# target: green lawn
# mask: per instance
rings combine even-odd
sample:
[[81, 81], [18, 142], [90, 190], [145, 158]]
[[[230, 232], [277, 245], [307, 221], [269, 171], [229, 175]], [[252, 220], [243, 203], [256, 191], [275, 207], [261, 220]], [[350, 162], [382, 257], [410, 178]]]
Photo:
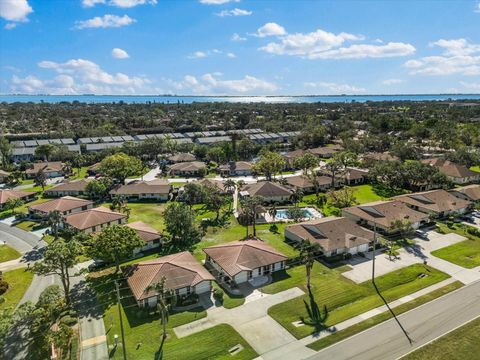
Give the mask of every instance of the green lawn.
[[14, 270], [8, 271], [3, 273], [4, 279], [6, 281], [9, 283], [9, 287], [5, 294], [1, 296], [6, 300], [2, 303], [0, 303], [0, 309], [10, 307], [15, 308], [32, 282], [33, 277], [33, 273], [22, 268]]
[[7, 245], [0, 245], [0, 263], [16, 259], [20, 257], [21, 255], [18, 251], [11, 247]]
[[[154, 228], [159, 231], [163, 231], [164, 229], [163, 215], [162, 214], [165, 209], [166, 204], [162, 203], [144, 203], [131, 202], [127, 205], [131, 209], [130, 216], [128, 222], [142, 221], [148, 224]], [[110, 203], [104, 203], [100, 205], [108, 208], [110, 207]]]
[[[170, 314], [167, 326], [168, 337], [164, 345], [164, 358], [177, 360], [202, 359], [254, 359], [257, 355], [252, 348], [228, 325], [220, 325], [187, 337], [179, 339], [174, 333], [173, 328], [205, 317], [207, 312], [202, 309], [198, 308], [193, 310]], [[122, 317], [124, 326], [127, 355], [128, 359], [149, 360], [154, 358], [160, 344], [162, 327], [157, 313], [139, 309], [136, 305], [126, 284], [121, 282], [122, 310]], [[97, 292], [98, 302], [105, 305], [103, 316], [109, 345], [113, 344], [115, 334], [120, 334], [119, 316], [114, 290], [113, 281], [116, 275], [108, 275], [98, 278], [90, 278], [89, 281]], [[238, 344], [244, 345], [244, 350], [234, 356], [229, 355], [228, 350]], [[120, 347], [112, 355], [112, 359], [120, 359], [124, 358]]]
[[480, 348], [480, 318], [476, 319], [429, 344], [402, 358], [402, 360], [455, 360], [459, 359], [464, 360], [475, 360], [479, 358]]
[[365, 185], [360, 185], [351, 187], [351, 188], [354, 192], [355, 197], [358, 204], [360, 204], [377, 201], [379, 200], [383, 200], [384, 198], [376, 193], [375, 192], [373, 187], [369, 184], [363, 184]]
[[[307, 346], [314, 350], [317, 351], [356, 334], [387, 320], [393, 318], [389, 310], [361, 322], [316, 341]], [[393, 312], [397, 315], [401, 314], [444, 295], [457, 289], [463, 286], [462, 282], [457, 281], [408, 302], [398, 306], [393, 309]]]
[[223, 303], [222, 304], [224, 308], [230, 309], [244, 304], [246, 299], [242, 296], [237, 296], [231, 295], [226, 291], [219, 286], [216, 282], [213, 282], [213, 288], [219, 288], [223, 290], [221, 291], [224, 291]]
[[33, 229], [39, 225], [39, 223], [38, 222], [28, 221], [24, 221], [17, 223], [15, 226], [21, 229], [29, 232], [35, 230]]
[[[361, 284], [357, 284], [342, 276], [338, 270], [332, 270], [316, 262], [312, 271], [312, 292], [316, 302], [321, 310], [326, 306], [328, 313], [328, 317], [325, 322], [325, 326], [331, 326], [384, 304], [376, 292], [370, 281]], [[399, 270], [391, 272], [376, 279], [377, 286], [383, 297], [390, 302], [448, 278], [448, 275], [430, 267], [419, 264], [415, 264]], [[308, 316], [303, 301], [309, 301], [308, 296], [305, 295], [274, 306], [269, 309], [269, 314], [296, 337], [301, 338], [313, 333], [315, 329], [311, 326], [307, 325], [296, 327], [291, 323], [300, 320], [300, 316]], [[266, 293], [275, 293], [296, 286], [306, 291], [306, 278], [304, 265], [287, 270], [286, 277], [263, 288]]]
[[77, 168], [74, 168], [73, 170], [74, 174], [69, 177], [69, 180], [83, 179], [84, 178], [87, 176], [87, 171], [89, 167], [85, 166], [86, 167], [81, 167], [79, 172], [77, 172]]
[[447, 233], [454, 232], [467, 238], [467, 240], [433, 251], [432, 255], [466, 268], [474, 268], [480, 265], [480, 237], [472, 235], [466, 232], [469, 227], [463, 224], [454, 224], [452, 228], [450, 228], [444, 224], [438, 222], [437, 226], [442, 233]]
[[478, 166], [474, 166], [470, 167], [470, 170], [478, 172], [480, 172], [480, 165], [476, 165]]

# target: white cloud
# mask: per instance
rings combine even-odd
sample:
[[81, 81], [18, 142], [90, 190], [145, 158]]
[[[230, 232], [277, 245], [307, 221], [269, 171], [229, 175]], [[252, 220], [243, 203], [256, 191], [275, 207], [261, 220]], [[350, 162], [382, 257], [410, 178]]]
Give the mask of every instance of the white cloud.
[[12, 22], [5, 25], [5, 29], [12, 29], [16, 26], [15, 22], [28, 22], [28, 15], [33, 12], [32, 7], [28, 4], [27, 0], [0, 0], [0, 17], [6, 20]]
[[394, 78], [390, 79], [387, 79], [383, 81], [382, 80], [382, 84], [387, 85], [393, 85], [403, 83], [405, 82], [405, 80]]
[[42, 69], [46, 69], [53, 70], [57, 75], [52, 78], [43, 80], [31, 75], [21, 78], [15, 75], [13, 75], [10, 84], [12, 92], [18, 93], [77, 94], [87, 93], [102, 94], [126, 94], [147, 93], [151, 90], [147, 87], [151, 82], [147, 77], [131, 76], [119, 72], [114, 74], [108, 73], [95, 63], [91, 61], [83, 59], [72, 59], [63, 63], [59, 63], [51, 61], [43, 61], [37, 64]]
[[465, 38], [448, 40], [442, 39], [430, 44], [433, 47], [438, 47], [444, 50], [439, 55], [429, 56], [410, 60], [404, 63], [404, 66], [410, 69], [410, 74], [415, 75], [419, 74], [424, 75], [436, 76], [458, 74], [468, 76], [475, 76], [480, 75], [480, 45], [469, 43]]
[[111, 53], [114, 58], [119, 59], [124, 59], [129, 58], [129, 54], [124, 50], [119, 48], [114, 48]]
[[286, 35], [287, 33], [283, 26], [273, 22], [270, 22], [257, 29], [255, 36], [260, 37], [275, 36], [279, 36]]
[[74, 29], [97, 28], [114, 28], [131, 25], [137, 21], [135, 19], [131, 18], [127, 15], [121, 16], [107, 14], [99, 18], [98, 16], [91, 19], [86, 20], [82, 21], [76, 21]]
[[207, 73], [198, 78], [192, 75], [186, 75], [182, 81], [178, 81], [169, 80], [170, 85], [177, 91], [186, 92], [197, 94], [223, 95], [236, 94], [261, 94], [275, 92], [278, 88], [276, 84], [248, 75], [241, 79], [235, 80], [223, 80], [219, 78], [222, 74], [214, 73]]
[[461, 81], [460, 84], [465, 88], [468, 90], [473, 91], [480, 91], [480, 83], [473, 83], [465, 82]]
[[245, 41], [248, 39], [245, 37], [243, 37], [238, 34], [239, 33], [234, 33], [231, 38], [232, 41], [236, 41], [237, 42], [241, 41]]
[[203, 58], [207, 57], [207, 53], [203, 51], [197, 51], [187, 57], [191, 59], [196, 59]]
[[227, 52], [227, 57], [230, 58], [236, 58], [236, 55], [234, 53], [230, 52], [228, 54]]
[[307, 82], [303, 84], [305, 87], [310, 88], [323, 90], [328, 92], [328, 94], [340, 94], [349, 93], [347, 94], [362, 93], [367, 90], [364, 88], [355, 86], [347, 84], [341, 84], [330, 82]]
[[474, 12], [479, 13], [480, 13], [480, 2], [478, 2], [475, 7]]
[[310, 33], [296, 33], [283, 36], [276, 42], [271, 42], [258, 49], [269, 53], [279, 55], [283, 55], [298, 56], [311, 59], [340, 59], [379, 58], [410, 55], [415, 52], [415, 48], [410, 44], [398, 42], [390, 42], [386, 44], [372, 45], [374, 44], [355, 44], [341, 47], [348, 41], [360, 41], [365, 40], [365, 36], [342, 32], [336, 34], [319, 29]]
[[[221, 50], [217, 49], [213, 49], [209, 50], [197, 51], [187, 56], [188, 59], [199, 59], [208, 57], [214, 55], [224, 54], [225, 53]], [[226, 56], [230, 58], [234, 58], [235, 56], [236, 55], [231, 52], [225, 54]]]
[[202, 4], [209, 5], [220, 5], [232, 2], [240, 2], [240, 0], [200, 0], [198, 1]]
[[82, 0], [82, 5], [85, 7], [92, 7], [98, 4], [108, 4], [106, 5], [122, 8], [131, 8], [140, 5], [149, 4], [153, 5], [157, 4], [157, 0], [109, 0], [108, 2], [105, 0]]
[[8, 30], [10, 30], [16, 28], [17, 24], [17, 23], [12, 22], [10, 23], [5, 24], [4, 28]]
[[217, 13], [216, 14], [216, 15], [221, 17], [234, 16], [248, 16], [252, 14], [252, 11], [236, 8], [229, 10], [222, 10], [221, 12]]

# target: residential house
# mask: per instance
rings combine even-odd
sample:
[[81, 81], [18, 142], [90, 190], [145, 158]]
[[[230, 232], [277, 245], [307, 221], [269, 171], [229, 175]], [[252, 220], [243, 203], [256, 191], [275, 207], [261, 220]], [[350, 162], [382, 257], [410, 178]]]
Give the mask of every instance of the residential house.
[[344, 149], [343, 148], [343, 147], [337, 144], [336, 145], [320, 147], [309, 149], [307, 151], [316, 156], [320, 158], [329, 158], [333, 157], [334, 154]]
[[137, 221], [124, 225], [134, 230], [141, 239], [145, 241], [145, 245], [143, 247], [135, 249], [134, 252], [135, 255], [141, 252], [147, 251], [156, 248], [160, 246], [161, 240], [162, 235], [156, 230], [147, 224], [141, 221]]
[[0, 183], [2, 183], [6, 182], [7, 179], [10, 174], [10, 173], [0, 169]]
[[447, 178], [456, 184], [466, 184], [480, 181], [480, 173], [471, 170], [464, 166], [450, 161], [442, 158], [431, 158], [422, 160], [423, 163], [428, 164], [437, 168], [441, 173], [445, 174]]
[[409, 207], [404, 203], [398, 200], [392, 200], [390, 201], [380, 201], [368, 203], [347, 208], [342, 209], [342, 215], [353, 220], [362, 226], [365, 226], [369, 228], [376, 228], [379, 232], [387, 234], [392, 232], [391, 227], [392, 223], [398, 220], [410, 222], [413, 228], [417, 228], [429, 222], [429, 218], [427, 214], [414, 210]]
[[65, 175], [64, 168], [65, 164], [61, 162], [41, 162], [37, 163], [33, 163], [33, 166], [25, 171], [27, 178], [34, 178], [38, 172], [43, 172], [46, 178], [62, 177]]
[[284, 203], [289, 202], [292, 191], [286, 187], [277, 183], [269, 181], [262, 181], [254, 184], [248, 184], [244, 186], [240, 192], [240, 197], [246, 197], [259, 196], [263, 198], [265, 203]]
[[324, 256], [329, 257], [341, 254], [356, 254], [360, 252], [367, 252], [369, 248], [369, 244], [373, 242], [374, 238], [374, 233], [370, 230], [363, 228], [354, 221], [345, 217], [337, 217], [332, 216], [290, 225], [285, 229], [285, 235], [286, 239], [296, 242], [307, 241], [318, 244], [321, 248]]
[[36, 192], [18, 190], [10, 189], [0, 189], [0, 209], [3, 209], [5, 205], [9, 200], [14, 199], [19, 199], [25, 202], [28, 202], [34, 200], [36, 196]]
[[89, 176], [95, 176], [99, 174], [100, 164], [102, 163], [98, 162], [92, 165], [87, 168], [87, 172]]
[[459, 198], [467, 200], [475, 203], [479, 203], [480, 201], [480, 185], [478, 184], [471, 184], [473, 185], [469, 185], [457, 188], [450, 190], [450, 193]]
[[240, 284], [256, 278], [270, 274], [277, 271], [285, 269], [287, 257], [264, 242], [256, 239], [249, 239], [222, 244], [202, 249], [207, 254], [205, 264], [216, 277], [220, 283], [235, 284]]
[[134, 181], [129, 183], [125, 185], [122, 185], [110, 191], [110, 195], [115, 196], [122, 196], [126, 198], [130, 201], [137, 201], [148, 200], [159, 201], [164, 202], [169, 200], [170, 192], [172, 191], [172, 187], [168, 181], [163, 179], [156, 179], [151, 181]]
[[445, 190], [441, 189], [396, 196], [395, 199], [405, 203], [406, 205], [415, 210], [428, 214], [433, 214], [437, 217], [442, 218], [452, 214], [462, 213], [462, 214], [468, 211], [472, 208], [472, 202], [457, 197]]
[[216, 180], [207, 178], [194, 182], [196, 183], [203, 186], [212, 187], [216, 189], [221, 193], [225, 194], [227, 193], [227, 189], [225, 187], [224, 183], [221, 181]]
[[93, 179], [78, 179], [80, 180], [67, 181], [61, 184], [46, 190], [45, 191], [45, 195], [53, 197], [68, 196], [82, 196], [86, 194], [86, 185]]
[[164, 277], [166, 289], [173, 290], [178, 297], [193, 294], [203, 294], [208, 293], [212, 290], [211, 282], [215, 278], [188, 252], [182, 252], [165, 256], [151, 260], [138, 263], [123, 269], [123, 273], [127, 278], [127, 282], [139, 307], [154, 307], [157, 303], [157, 298], [158, 294], [152, 287], [161, 282]]
[[294, 160], [306, 154], [307, 152], [306, 150], [298, 149], [287, 153], [283, 155], [284, 158], [286, 163], [286, 167], [287, 169], [291, 169], [295, 168], [294, 162], [296, 161]]
[[399, 159], [397, 156], [393, 155], [388, 152], [371, 152], [364, 154], [362, 157], [363, 161], [367, 163], [373, 163], [379, 161], [399, 161]]
[[126, 222], [126, 215], [118, 212], [116, 212], [104, 207], [99, 207], [72, 214], [65, 217], [64, 225], [85, 233], [91, 233], [100, 232], [104, 228], [111, 225], [122, 224]]
[[242, 161], [232, 161], [227, 164], [221, 165], [218, 169], [222, 177], [239, 176], [251, 176], [253, 172], [252, 169], [252, 165], [250, 162]]
[[196, 161], [196, 156], [190, 153], [177, 153], [173, 155], [168, 157], [167, 160], [171, 163], [190, 162]]
[[42, 203], [36, 204], [29, 206], [29, 212], [30, 216], [37, 217], [35, 216], [42, 217], [48, 216], [52, 211], [58, 211], [64, 216], [83, 211], [93, 208], [93, 202], [89, 200], [81, 199], [69, 196], [65, 196], [60, 198], [59, 198]]
[[[340, 172], [342, 173], [334, 174], [340, 184], [354, 185], [358, 185], [366, 182], [368, 177], [368, 170], [362, 169], [352, 168], [348, 167], [343, 171]], [[325, 175], [331, 177], [332, 173], [326, 169], [321, 169], [320, 172]]]
[[[311, 180], [307, 176], [303, 175], [298, 175], [294, 176], [290, 176], [284, 178], [287, 185], [295, 189], [300, 189], [306, 194], [315, 192], [315, 186]], [[317, 176], [316, 178], [318, 185], [318, 191], [324, 191], [332, 187], [332, 178], [327, 176]]]
[[187, 177], [196, 176], [201, 176], [205, 175], [207, 171], [207, 167], [205, 163], [198, 161], [193, 161], [191, 162], [183, 162], [174, 164], [170, 166], [169, 173], [174, 176], [183, 176]]

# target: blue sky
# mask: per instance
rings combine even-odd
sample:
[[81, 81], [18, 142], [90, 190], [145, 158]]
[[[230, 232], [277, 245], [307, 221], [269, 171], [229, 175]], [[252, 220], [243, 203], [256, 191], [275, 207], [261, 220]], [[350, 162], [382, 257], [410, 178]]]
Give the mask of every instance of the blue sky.
[[328, 1], [181, 0], [0, 0], [0, 93], [103, 94], [161, 94], [238, 95], [363, 94], [442, 93], [451, 92], [480, 93], [480, 3], [476, 1]]

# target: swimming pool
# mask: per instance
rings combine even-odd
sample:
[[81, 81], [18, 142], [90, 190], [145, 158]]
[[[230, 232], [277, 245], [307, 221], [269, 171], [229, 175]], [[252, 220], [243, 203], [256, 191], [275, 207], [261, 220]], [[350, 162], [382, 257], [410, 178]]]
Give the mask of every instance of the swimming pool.
[[[290, 219], [288, 216], [288, 209], [278, 209], [275, 218], [281, 220], [285, 220]], [[307, 208], [302, 208], [301, 210], [303, 211], [304, 217], [305, 218], [311, 219], [314, 218], [314, 214]]]

